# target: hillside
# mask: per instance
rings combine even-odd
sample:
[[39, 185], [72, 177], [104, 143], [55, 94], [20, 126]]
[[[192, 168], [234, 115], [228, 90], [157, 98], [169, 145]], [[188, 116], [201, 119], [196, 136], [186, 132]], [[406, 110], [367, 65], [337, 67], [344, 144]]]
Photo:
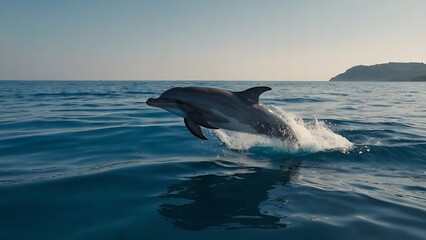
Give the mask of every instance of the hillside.
[[330, 79], [330, 81], [426, 81], [426, 64], [422, 63], [387, 63], [385, 64], [378, 64], [369, 66], [361, 65], [355, 66], [340, 74]]

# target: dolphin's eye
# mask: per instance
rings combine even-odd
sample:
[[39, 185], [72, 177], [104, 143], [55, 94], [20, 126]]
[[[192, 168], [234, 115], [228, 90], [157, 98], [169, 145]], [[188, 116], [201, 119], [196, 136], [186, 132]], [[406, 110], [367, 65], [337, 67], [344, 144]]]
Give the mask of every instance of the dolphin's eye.
[[176, 103], [178, 104], [182, 104], [184, 103], [180, 100], [176, 100]]

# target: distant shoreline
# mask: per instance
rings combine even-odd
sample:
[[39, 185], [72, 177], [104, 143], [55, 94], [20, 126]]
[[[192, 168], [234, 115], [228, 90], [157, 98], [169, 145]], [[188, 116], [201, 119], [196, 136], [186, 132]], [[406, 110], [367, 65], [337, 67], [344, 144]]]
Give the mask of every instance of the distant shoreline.
[[422, 63], [408, 63], [393, 62], [389, 63], [372, 65], [368, 66], [362, 65], [355, 66], [350, 68], [344, 72], [330, 79], [329, 81], [354, 82], [426, 82], [426, 64]]

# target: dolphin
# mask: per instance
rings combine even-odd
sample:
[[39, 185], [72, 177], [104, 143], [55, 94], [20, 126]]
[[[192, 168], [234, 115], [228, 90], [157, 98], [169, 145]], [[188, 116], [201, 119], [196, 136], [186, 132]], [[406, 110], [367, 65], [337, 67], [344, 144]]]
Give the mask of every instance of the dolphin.
[[164, 92], [157, 98], [149, 98], [146, 102], [147, 105], [161, 108], [184, 118], [184, 122], [189, 131], [195, 136], [206, 141], [207, 139], [203, 134], [200, 126], [210, 129], [224, 129], [234, 131], [256, 134], [261, 134], [278, 138], [284, 141], [289, 140], [294, 143], [297, 140], [291, 128], [278, 116], [269, 109], [259, 103], [259, 96], [266, 91], [272, 90], [270, 87], [262, 86], [250, 88], [243, 91], [235, 92], [224, 89], [205, 87], [178, 87], [172, 88]]

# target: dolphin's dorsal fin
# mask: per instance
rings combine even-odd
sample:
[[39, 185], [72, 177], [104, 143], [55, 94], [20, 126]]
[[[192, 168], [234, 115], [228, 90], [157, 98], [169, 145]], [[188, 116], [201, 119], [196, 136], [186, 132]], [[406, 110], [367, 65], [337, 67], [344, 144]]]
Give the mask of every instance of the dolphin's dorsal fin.
[[246, 98], [256, 103], [260, 102], [259, 101], [259, 96], [266, 91], [273, 90], [269, 87], [263, 86], [258, 86], [260, 87], [256, 87], [250, 88], [240, 92], [236, 92], [238, 95]]
[[187, 118], [184, 118], [184, 122], [189, 131], [195, 136], [201, 139], [206, 140], [208, 139], [202, 134], [201, 128], [198, 124], [191, 120]]

